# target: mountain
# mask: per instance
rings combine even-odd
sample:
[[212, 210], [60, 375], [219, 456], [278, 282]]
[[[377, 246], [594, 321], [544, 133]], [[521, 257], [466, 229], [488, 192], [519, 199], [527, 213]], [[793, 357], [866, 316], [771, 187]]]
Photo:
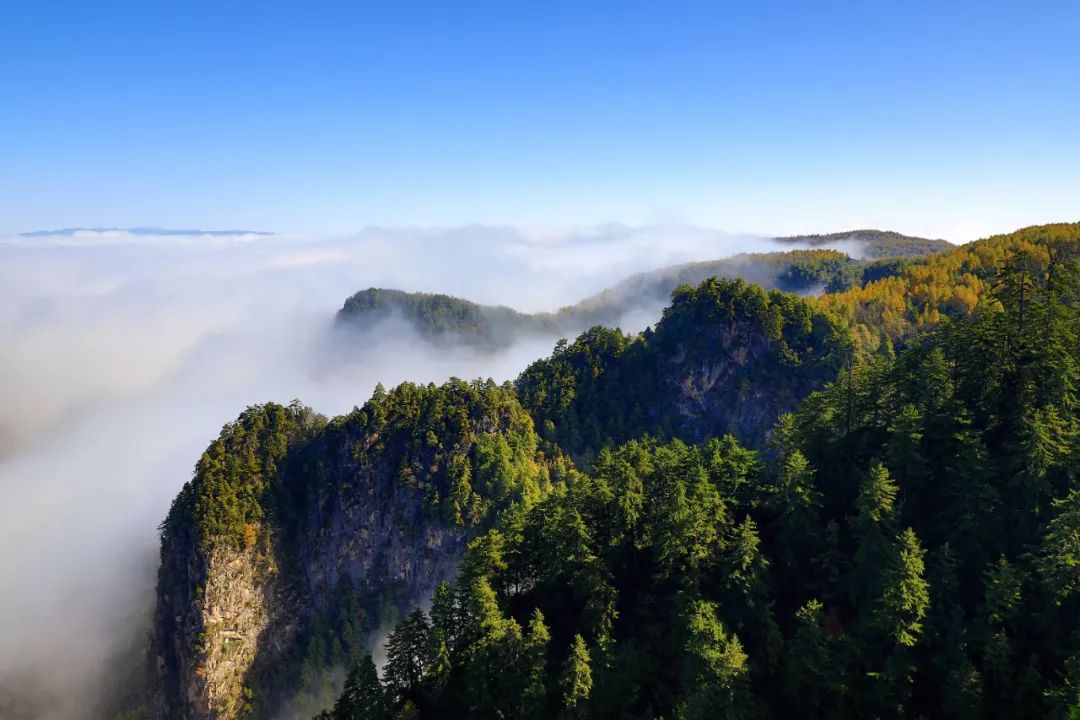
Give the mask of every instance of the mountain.
[[[373, 634], [431, 596], [439, 581], [453, 579], [469, 540], [505, 518], [519, 514], [550, 492], [552, 477], [563, 478], [569, 465], [550, 435], [544, 443], [526, 409], [543, 390], [535, 383], [523, 389], [539, 372], [534, 368], [514, 387], [456, 381], [442, 387], [405, 385], [377, 395], [354, 414], [328, 422], [303, 407], [259, 406], [249, 409], [208, 449], [163, 524], [154, 649], [158, 678], [157, 708], [161, 717], [232, 718], [249, 712], [268, 717], [295, 694], [300, 707], [319, 707], [329, 692], [322, 679], [366, 650]], [[646, 418], [644, 397], [637, 406], [641, 421], [674, 423], [689, 412], [677, 429], [705, 435], [712, 423], [760, 435], [780, 411], [833, 375], [850, 345], [839, 328], [796, 296], [763, 290], [739, 281], [708, 281], [699, 288], [681, 290], [653, 336], [628, 342], [623, 351], [640, 354], [639, 364], [625, 370], [666, 377], [655, 397], [671, 403], [662, 415]], [[698, 325], [715, 327], [715, 333], [698, 334]]]
[[968, 317], [979, 308], [979, 304], [990, 297], [999, 272], [1012, 255], [1022, 253], [1043, 267], [1050, 262], [1052, 253], [1064, 248], [1072, 250], [1078, 224], [1060, 223], [1024, 228], [1009, 234], [989, 237], [922, 258], [915, 262], [904, 262], [883, 277], [870, 277], [868, 282], [824, 295], [819, 300], [825, 307], [842, 317], [851, 327], [859, 344], [870, 352], [904, 343], [911, 336], [935, 327], [945, 320]]
[[[637, 311], [656, 310], [666, 305], [675, 289], [683, 285], [696, 285], [709, 278], [742, 279], [768, 289], [778, 289], [801, 294], [812, 294], [823, 291], [828, 287], [845, 288], [859, 281], [872, 264], [852, 259], [843, 252], [818, 249], [754, 254], [741, 254], [720, 260], [689, 263], [634, 275], [609, 288], [574, 305], [563, 308], [556, 315], [584, 329], [595, 325], [615, 325], [627, 314]], [[875, 262], [874, 268], [885, 267]]]
[[[227, 718], [319, 714], [321, 718], [919, 717], [1068, 718], [1080, 712], [1080, 555], [1075, 541], [1080, 532], [1080, 223], [1033, 227], [963, 246], [817, 298], [805, 298], [729, 279], [678, 287], [656, 328], [637, 335], [596, 327], [527, 368], [514, 386], [464, 382], [383, 390], [348, 416], [327, 420], [300, 405], [251, 407], [207, 449], [163, 524], [153, 652], [158, 683], [152, 706], [158, 717]], [[381, 677], [368, 653], [386, 648]]]
[[374, 288], [359, 291], [344, 302], [335, 319], [340, 327], [368, 330], [394, 317], [406, 323], [422, 337], [440, 346], [458, 343], [487, 350], [500, 350], [527, 336], [573, 336], [595, 325], [618, 326], [633, 315], [657, 316], [676, 288], [683, 284], [696, 285], [710, 277], [740, 278], [767, 288], [806, 294], [834, 292], [900, 273], [917, 258], [955, 246], [944, 241], [928, 240], [879, 231], [857, 231], [830, 235], [777, 238], [777, 243], [819, 246], [840, 243], [866, 254], [869, 260], [855, 259], [840, 251], [825, 249], [803, 249], [761, 254], [741, 254], [719, 260], [683, 264], [634, 275], [597, 294], [555, 312], [527, 314], [506, 307], [486, 306], [453, 296]]
[[775, 291], [768, 293], [740, 281], [707, 280], [696, 288], [677, 288], [656, 329], [634, 337], [606, 328], [592, 328], [571, 343], [559, 343], [551, 357], [533, 363], [517, 381], [522, 401], [535, 418], [541, 434], [580, 461], [592, 459], [600, 448], [617, 444], [646, 432], [658, 437], [676, 437], [692, 443], [731, 432], [748, 446], [760, 446], [776, 418], [837, 374], [852, 359], [872, 353], [893, 353], [919, 335], [947, 321], [968, 318], [985, 302], [995, 303], [992, 288], [1000, 268], [1011, 254], [1024, 253], [1045, 268], [1055, 247], [1071, 248], [1078, 226], [1065, 224], [1034, 227], [979, 241], [913, 262], [890, 265], [890, 272], [876, 277], [879, 262], [864, 267], [865, 283], [805, 300]]
[[363, 330], [371, 330], [388, 321], [398, 319], [405, 322], [423, 338], [439, 345], [461, 343], [491, 349], [506, 347], [523, 335], [559, 333], [559, 325], [549, 316], [524, 314], [504, 306], [485, 306], [443, 294], [413, 293], [389, 289], [370, 288], [359, 292], [348, 298], [337, 315], [337, 322], [343, 326]]
[[49, 230], [39, 230], [20, 233], [20, 237], [29, 238], [59, 236], [72, 237], [85, 233], [102, 234], [112, 234], [119, 233], [135, 235], [170, 237], [177, 236], [212, 237], [247, 236], [269, 236], [275, 234], [270, 232], [238, 229], [213, 230], [191, 229], [182, 229], [151, 227], [130, 227], [126, 228], [114, 227], [74, 227]]
[[954, 246], [947, 241], [939, 239], [929, 239], [904, 235], [893, 231], [865, 229], [834, 233], [780, 237], [774, 238], [777, 242], [811, 246], [812, 247], [852, 243], [856, 245], [860, 255], [873, 259], [907, 257], [916, 257], [949, 250]]
[[297, 693], [320, 697], [322, 679], [336, 666], [349, 662], [379, 627], [432, 595], [438, 581], [452, 578], [468, 542], [510, 506], [527, 506], [546, 491], [550, 482], [531, 419], [520, 407], [511, 386], [454, 381], [440, 387], [405, 384], [387, 393], [380, 388], [363, 407], [329, 422], [301, 405], [249, 407], [206, 451], [163, 522], [153, 650], [157, 672], [156, 711], [163, 718], [238, 718], [252, 711], [263, 717]]
[[969, 248], [981, 257], [1006, 248], [974, 313], [942, 322], [911, 338], [901, 353], [864, 354], [777, 423], [766, 450], [746, 450], [731, 436], [690, 444], [647, 437], [602, 450], [589, 470], [473, 543], [455, 583], [439, 586], [429, 612], [416, 611], [400, 621], [385, 643], [387, 659], [381, 679], [367, 657], [355, 664], [340, 698], [318, 718], [596, 718], [899, 717], [1072, 718], [1080, 714], [1080, 562], [1080, 399], [1080, 228], [1079, 224], [1028, 229]]
[[560, 342], [550, 358], [539, 360], [523, 372], [517, 383], [522, 403], [533, 414], [542, 435], [580, 460], [590, 458], [601, 449], [647, 433], [660, 437], [678, 437], [694, 442], [731, 433], [756, 446], [781, 413], [793, 410], [798, 401], [833, 378], [854, 349], [849, 331], [836, 317], [807, 300], [779, 291], [768, 291], [740, 280], [720, 280], [713, 278], [695, 287], [679, 286], [655, 329], [635, 337], [597, 326], [570, 343]]

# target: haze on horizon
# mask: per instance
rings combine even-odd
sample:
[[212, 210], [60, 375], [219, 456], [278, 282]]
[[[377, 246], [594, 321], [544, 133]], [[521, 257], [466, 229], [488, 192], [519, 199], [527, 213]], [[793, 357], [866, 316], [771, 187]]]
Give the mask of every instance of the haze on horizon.
[[552, 310], [595, 293], [632, 273], [674, 263], [777, 248], [770, 240], [687, 228], [599, 228], [534, 238], [509, 228], [470, 227], [444, 230], [372, 230], [344, 237], [143, 234], [111, 231], [0, 239], [0, 397], [0, 577], [18, 580], [0, 615], [0, 715], [61, 720], [97, 718], [101, 706], [143, 662], [157, 559], [157, 529], [206, 445], [249, 404], [271, 401], [287, 404], [295, 397], [330, 417], [365, 403], [377, 383], [442, 382], [452, 377], [512, 380], [528, 363], [551, 352], [555, 336], [530, 338], [496, 353], [429, 345], [402, 323], [390, 322], [351, 339], [332, 326], [333, 314], [353, 291], [373, 286], [451, 293], [485, 303], [513, 305], [524, 310]]
[[1080, 5], [1062, 0], [1022, 5], [1005, 1], [855, 5], [839, 2], [774, 4], [591, 2], [536, 5], [314, 2], [154, 3], [7, 2], [0, 10], [0, 83], [6, 103], [0, 122], [0, 234], [66, 227], [252, 228], [299, 234], [343, 234], [370, 226], [456, 226], [474, 223], [522, 226], [683, 223], [763, 236], [875, 227], [961, 242], [1025, 225], [1073, 219], [1079, 197], [1080, 93], [1070, 91], [1080, 68]]
[[556, 340], [542, 337], [490, 356], [463, 348], [435, 350], [393, 322], [345, 353], [329, 329], [333, 314], [348, 294], [370, 286], [445, 293], [526, 311], [555, 310], [641, 270], [774, 248], [768, 237], [873, 228], [962, 242], [1032, 224], [1075, 219], [1080, 205], [1080, 94], [1073, 90], [1080, 67], [1080, 4], [1059, 0], [1032, 5], [1000, 1], [855, 5], [839, 2], [777, 4], [592, 2], [434, 4], [264, 1], [162, 3], [19, 0], [0, 4], [0, 338], [0, 577], [17, 584], [0, 609], [0, 711], [58, 720], [91, 718], [117, 673], [134, 673], [141, 662], [157, 559], [157, 528], [206, 444], [250, 403], [298, 399], [331, 416], [365, 402], [376, 383], [439, 382], [452, 376], [512, 379]]

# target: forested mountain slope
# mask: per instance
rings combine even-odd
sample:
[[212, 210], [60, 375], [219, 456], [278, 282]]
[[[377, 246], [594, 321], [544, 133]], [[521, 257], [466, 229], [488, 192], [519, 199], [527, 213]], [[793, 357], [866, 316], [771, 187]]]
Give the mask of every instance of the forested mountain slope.
[[560, 342], [552, 356], [532, 364], [516, 381], [523, 405], [533, 414], [542, 436], [580, 459], [588, 460], [602, 448], [645, 433], [694, 441], [731, 433], [752, 444], [759, 444], [780, 413], [794, 409], [798, 401], [833, 378], [852, 353], [851, 338], [842, 323], [829, 313], [796, 296], [776, 291], [769, 292], [741, 281], [708, 279], [696, 287], [684, 286], [677, 289], [655, 330], [631, 337], [619, 331], [596, 326], [572, 343]]
[[400, 612], [430, 596], [438, 581], [453, 577], [467, 542], [512, 505], [528, 506], [544, 493], [550, 481], [530, 417], [519, 407], [511, 386], [455, 381], [439, 387], [405, 384], [387, 393], [380, 389], [364, 407], [328, 422], [300, 406], [263, 405], [247, 409], [207, 450], [164, 521], [153, 649], [158, 679], [156, 710], [159, 717], [208, 718], [267, 717], [297, 692], [318, 704], [330, 671], [366, 650], [369, 635]]
[[523, 314], [507, 307], [481, 305], [449, 295], [405, 292], [398, 290], [371, 288], [356, 293], [346, 300], [335, 319], [340, 327], [369, 331], [390, 320], [402, 320], [421, 337], [438, 345], [461, 344], [488, 350], [502, 349], [527, 336], [572, 336], [598, 325], [617, 327], [624, 318], [635, 312], [657, 312], [669, 303], [673, 290], [682, 285], [696, 285], [711, 277], [746, 279], [766, 288], [806, 294], [827, 289], [842, 290], [869, 280], [900, 272], [908, 261], [860, 262], [841, 252], [830, 250], [796, 250], [780, 253], [738, 255], [722, 260], [680, 265], [634, 276], [599, 294], [553, 313]]
[[507, 307], [479, 305], [469, 301], [442, 294], [412, 293], [389, 289], [370, 288], [356, 293], [347, 299], [337, 315], [339, 325], [365, 330], [374, 329], [381, 323], [395, 319], [403, 321], [412, 328], [423, 338], [438, 344], [460, 343], [490, 349], [506, 348], [523, 335], [556, 334], [562, 331], [553, 317], [521, 313]]
[[879, 259], [886, 258], [915, 257], [949, 250], [954, 246], [945, 240], [923, 238], [905, 235], [892, 231], [885, 231], [869, 229], [833, 233], [779, 237], [774, 239], [778, 242], [805, 245], [816, 247], [824, 245], [852, 242], [858, 244], [860, 255], [869, 258]]
[[1007, 258], [1017, 252], [1024, 252], [1037, 270], [1045, 270], [1055, 252], [1075, 247], [1080, 231], [1080, 223], [1062, 223], [1025, 228], [1011, 233], [980, 240], [898, 266], [895, 272], [822, 296], [821, 301], [824, 306], [839, 314], [851, 324], [861, 346], [872, 350], [904, 339], [912, 333], [936, 325], [944, 318], [969, 316], [992, 286], [994, 277]]
[[[1080, 710], [1080, 420], [1080, 224], [1032, 228], [978, 242], [911, 265], [902, 263], [856, 290], [806, 299], [729, 279], [678, 288], [656, 329], [634, 336], [597, 326], [527, 369], [515, 386], [455, 381], [441, 387], [403, 385], [330, 422], [298, 405], [250, 407], [206, 452], [163, 525], [154, 647], [159, 717], [234, 718], [326, 706], [335, 668], [352, 668], [330, 718], [344, 718], [1067, 717]], [[366, 653], [394, 622], [382, 678]], [[968, 289], [975, 301], [930, 313]]]
[[949, 318], [969, 318], [980, 305], [1000, 306], [993, 289], [998, 272], [1008, 258], [1020, 252], [1035, 273], [1052, 273], [1080, 243], [1080, 223], [1034, 227], [981, 240], [912, 262], [891, 266], [888, 274], [852, 288], [803, 300], [733, 281], [707, 281], [698, 287], [677, 289], [655, 330], [635, 337], [604, 328], [592, 328], [570, 344], [559, 343], [551, 357], [535, 362], [517, 380], [523, 402], [536, 419], [540, 433], [579, 459], [590, 459], [599, 448], [646, 433], [692, 441], [731, 432], [748, 445], [758, 445], [776, 417], [835, 375], [840, 366], [857, 357], [890, 353]]
[[718, 260], [682, 264], [634, 275], [591, 297], [551, 313], [524, 314], [507, 307], [481, 305], [453, 296], [374, 288], [359, 291], [345, 301], [336, 318], [340, 327], [370, 329], [394, 317], [405, 322], [423, 338], [440, 345], [458, 343], [490, 350], [508, 347], [516, 340], [531, 335], [572, 336], [596, 325], [615, 327], [632, 313], [655, 312], [667, 304], [673, 291], [682, 284], [696, 285], [711, 277], [742, 279], [769, 289], [778, 289], [801, 294], [836, 292], [896, 274], [920, 257], [954, 247], [945, 241], [909, 237], [890, 232], [871, 230], [776, 239], [777, 243], [819, 246], [842, 243], [849, 253], [819, 248], [766, 253], [744, 253]]
[[896, 273], [904, 266], [918, 258], [899, 257], [874, 260], [856, 259], [841, 251], [826, 249], [802, 249], [782, 252], [740, 254], [719, 260], [683, 264], [635, 275], [596, 295], [560, 310], [555, 316], [564, 321], [574, 321], [568, 326], [589, 327], [599, 324], [614, 326], [627, 311], [650, 308], [667, 304], [673, 291], [681, 285], [697, 285], [709, 278], [741, 279], [768, 289], [778, 289], [803, 295], [847, 289], [851, 286]]
[[1033, 241], [1041, 250], [1032, 254], [1018, 246], [1006, 253], [973, 315], [958, 317], [911, 341], [902, 354], [864, 357], [778, 422], [766, 451], [745, 450], [730, 436], [695, 444], [638, 439], [599, 453], [589, 474], [574, 474], [540, 502], [505, 515], [500, 525], [472, 544], [454, 585], [440, 585], [429, 613], [413, 612], [388, 638], [385, 677], [379, 678], [369, 659], [357, 663], [328, 718], [681, 718], [824, 717], [1074, 718], [1080, 715], [1080, 423], [1080, 233], [1060, 227]]

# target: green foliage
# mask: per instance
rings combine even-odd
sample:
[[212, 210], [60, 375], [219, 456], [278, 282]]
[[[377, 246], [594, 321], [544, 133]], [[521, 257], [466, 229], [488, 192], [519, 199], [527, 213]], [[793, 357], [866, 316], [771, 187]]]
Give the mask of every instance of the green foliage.
[[747, 670], [748, 658], [736, 636], [728, 634], [718, 617], [715, 604], [698, 600], [692, 605], [688, 619], [686, 652], [689, 660], [688, 668], [692, 678], [686, 683], [692, 689], [679, 710], [678, 717], [688, 720], [694, 719], [738, 717], [747, 713], [746, 698], [741, 696], [740, 687]]
[[397, 318], [407, 323], [424, 338], [443, 343], [458, 342], [487, 349], [496, 349], [508, 346], [520, 335], [530, 333], [551, 333], [559, 331], [555, 321], [547, 316], [524, 314], [504, 306], [485, 306], [447, 295], [422, 293], [412, 293], [390, 289], [369, 288], [356, 293], [347, 299], [337, 315], [338, 322], [348, 326], [370, 329], [385, 321]]
[[947, 241], [908, 236], [895, 232], [866, 229], [838, 233], [794, 236], [776, 238], [781, 242], [805, 244], [812, 246], [850, 242], [858, 242], [860, 252], [869, 258], [900, 258], [920, 256], [944, 251], [952, 247]]
[[386, 644], [387, 658], [383, 677], [388, 687], [399, 699], [412, 699], [421, 691], [421, 682], [432, 667], [436, 649], [441, 651], [431, 634], [431, 629], [425, 615], [416, 609], [397, 625]]
[[350, 669], [342, 692], [332, 710], [323, 714], [322, 720], [391, 720], [391, 697], [379, 677], [370, 655], [365, 655]]
[[1080, 490], [1073, 489], [1066, 497], [1055, 500], [1053, 504], [1054, 516], [1049, 522], [1040, 546], [1039, 570], [1052, 595], [1058, 602], [1080, 595]]
[[878, 610], [879, 622], [893, 640], [899, 645], [909, 647], [916, 645], [922, 630], [922, 621], [926, 614], [930, 602], [927, 582], [924, 578], [924, 552], [913, 530], [909, 527], [897, 538], [895, 558], [884, 568], [884, 587]]
[[271, 495], [280, 465], [291, 447], [323, 427], [326, 421], [298, 403], [286, 407], [272, 403], [250, 407], [234, 422], [226, 425], [219, 436], [208, 448], [197, 463], [193, 480], [184, 486], [161, 529], [166, 540], [192, 532], [203, 547], [215, 543], [227, 543], [239, 548], [250, 548], [256, 541], [255, 532], [262, 524], [272, 505]]
[[[365, 406], [328, 422], [296, 403], [288, 408], [271, 404], [249, 408], [210, 445], [162, 527], [162, 566], [159, 591], [179, 608], [199, 608], [202, 581], [218, 548], [249, 554], [257, 563], [259, 582], [272, 583], [277, 597], [305, 597], [313, 592], [299, 558], [317, 547], [310, 525], [312, 518], [344, 517], [357, 498], [394, 508], [396, 529], [391, 542], [412, 543], [435, 527], [460, 544], [495, 525], [498, 519], [536, 502], [550, 487], [548, 468], [530, 417], [518, 403], [512, 385], [453, 380], [440, 386], [405, 384], [388, 391], [380, 386]], [[243, 682], [254, 690], [253, 714], [264, 717], [299, 692], [297, 707], [321, 707], [333, 693], [327, 678], [330, 668], [351, 665], [367, 651], [370, 634], [408, 610], [407, 586], [379, 566], [378, 552], [373, 552], [373, 570], [365, 575], [336, 567], [336, 575], [320, 578], [318, 607], [298, 618], [286, 646], [278, 650], [273, 662], [253, 665]], [[193, 633], [184, 614], [159, 608], [155, 633], [162, 638], [167, 671], [181, 672], [170, 638]], [[395, 683], [393, 693], [420, 695], [420, 689]], [[436, 655], [428, 659], [436, 669], [445, 656]]]
[[[711, 280], [677, 289], [657, 328], [635, 337], [597, 326], [526, 370], [514, 386], [480, 382], [380, 388], [365, 406], [329, 423], [297, 404], [252, 406], [207, 449], [162, 527], [164, 589], [181, 608], [197, 601], [197, 589], [178, 585], [212, 551], [226, 547], [271, 562], [305, 546], [306, 519], [368, 491], [400, 512], [402, 542], [413, 542], [432, 523], [472, 539], [455, 584], [439, 586], [429, 613], [409, 612], [389, 638], [385, 683], [364, 656], [364, 642], [383, 612], [404, 612], [401, 601], [346, 575], [298, 631], [299, 675], [317, 684], [331, 665], [355, 663], [345, 694], [328, 716], [454, 718], [805, 716], [812, 717], [1070, 717], [1080, 698], [1080, 493], [1080, 309], [1080, 225], [1028, 229], [917, 261], [862, 268], [880, 275], [857, 287], [812, 301], [734, 281]], [[820, 253], [784, 262], [793, 283], [848, 277], [848, 261]], [[426, 313], [437, 333], [458, 331], [473, 321], [436, 302]], [[296, 567], [281, 567], [296, 596], [308, 590]], [[164, 613], [157, 631], [167, 638], [181, 620]], [[581, 461], [579, 473], [560, 453], [564, 449]]]
[[948, 246], [936, 248], [942, 252], [886, 268], [866, 267], [862, 284], [821, 297], [821, 304], [848, 321], [854, 331], [860, 348], [876, 352], [904, 342], [916, 331], [937, 326], [945, 319], [968, 317], [984, 306], [1000, 307], [1002, 283], [1010, 287], [1017, 301], [1008, 304], [1023, 316], [1026, 305], [1021, 278], [1030, 290], [1034, 278], [1041, 276], [1049, 286], [1061, 286], [1073, 270], [1070, 265], [1080, 239], [1080, 222], [1029, 227], [1006, 235], [991, 237], [958, 247]]
[[826, 291], [833, 292], [847, 289], [860, 282], [863, 275], [863, 264], [840, 252], [827, 250], [809, 251], [806, 259], [791, 264], [777, 276], [778, 289], [795, 292], [816, 291]]
[[573, 715], [579, 714], [584, 715], [583, 706], [588, 700], [592, 687], [592, 673], [590, 665], [590, 656], [584, 640], [580, 634], [575, 634], [570, 649], [563, 666], [561, 681], [563, 707]]
[[632, 338], [616, 330], [594, 327], [571, 343], [559, 342], [550, 358], [534, 362], [516, 381], [523, 403], [535, 417], [543, 437], [588, 464], [602, 447], [620, 443], [644, 433], [695, 441], [731, 432], [745, 442], [760, 444], [767, 429], [783, 411], [793, 410], [799, 399], [834, 376], [849, 354], [850, 338], [840, 322], [803, 299], [779, 291], [768, 292], [744, 282], [710, 279], [695, 287], [678, 287], [655, 330]]
[[[410, 702], [425, 717], [555, 717], [561, 712], [589, 718], [700, 717], [1072, 717], [1080, 699], [1080, 584], [1076, 570], [1080, 503], [1077, 491], [1080, 363], [1077, 248], [1065, 226], [989, 242], [968, 251], [964, 264], [999, 256], [998, 271], [983, 272], [986, 294], [976, 311], [942, 322], [898, 352], [856, 357], [775, 426], [770, 444], [755, 452], [706, 430], [694, 445], [675, 439], [678, 427], [651, 419], [646, 408], [665, 396], [649, 365], [679, 349], [690, 357], [715, 344], [714, 329], [748, 317], [772, 350], [756, 368], [776, 383], [768, 359], [806, 358], [816, 322], [831, 323], [802, 301], [720, 282], [680, 290], [657, 332], [636, 338], [597, 329], [526, 372], [518, 384], [552, 441], [591, 451], [588, 473], [568, 473], [552, 490], [472, 544], [455, 587], [441, 587], [432, 606], [431, 637], [445, 636], [450, 675]], [[634, 423], [657, 436], [622, 441]]]

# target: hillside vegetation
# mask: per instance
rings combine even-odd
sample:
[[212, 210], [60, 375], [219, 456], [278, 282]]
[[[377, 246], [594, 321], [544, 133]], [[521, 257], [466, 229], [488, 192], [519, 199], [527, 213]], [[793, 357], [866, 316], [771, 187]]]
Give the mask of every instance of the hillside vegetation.
[[522, 373], [517, 383], [522, 403], [533, 415], [543, 437], [580, 459], [589, 460], [602, 448], [647, 433], [660, 437], [679, 437], [693, 442], [731, 432], [756, 445], [780, 413], [792, 410], [800, 399], [833, 378], [852, 352], [847, 329], [832, 316], [799, 297], [777, 291], [769, 292], [740, 280], [709, 279], [695, 287], [683, 286], [676, 290], [656, 329], [633, 337], [602, 327], [593, 328], [572, 343], [560, 342], [550, 358], [537, 361]]
[[[1080, 224], [1033, 227], [929, 256], [860, 263], [851, 286], [810, 298], [716, 277], [676, 288], [656, 328], [634, 335], [597, 325], [530, 366], [512, 386], [480, 382], [379, 389], [368, 404], [329, 421], [300, 405], [251, 407], [209, 447], [163, 525], [154, 648], [157, 716], [206, 719], [319, 715], [321, 720], [453, 718], [1077, 718], [1080, 711]], [[833, 250], [813, 250], [778, 262], [801, 282], [842, 284], [852, 262]], [[340, 694], [332, 669], [347, 668]], [[371, 657], [386, 651], [381, 673]]]
[[369, 330], [389, 321], [400, 320], [417, 332], [420, 337], [439, 344], [458, 343], [492, 349], [506, 347], [522, 335], [535, 334], [557, 334], [560, 328], [551, 317], [521, 313], [507, 307], [481, 305], [462, 299], [442, 294], [412, 293], [391, 289], [369, 288], [355, 294], [346, 300], [337, 317], [339, 324]]
[[970, 253], [981, 258], [1012, 241], [974, 312], [943, 323], [898, 354], [864, 357], [778, 422], [766, 450], [746, 450], [730, 435], [691, 445], [645, 438], [600, 451], [589, 474], [575, 473], [539, 503], [516, 511], [471, 546], [454, 585], [441, 585], [429, 611], [409, 614], [388, 638], [385, 677], [379, 678], [366, 658], [356, 665], [328, 718], [551, 718], [933, 717], [1070, 718], [1080, 713], [1080, 411], [1080, 270], [1077, 237], [1059, 228], [991, 241]]
[[410, 327], [422, 338], [438, 345], [461, 344], [487, 350], [500, 350], [527, 336], [572, 336], [598, 324], [617, 328], [629, 315], [657, 313], [667, 304], [673, 291], [683, 284], [696, 285], [711, 277], [746, 280], [768, 289], [778, 289], [805, 295], [843, 290], [898, 273], [917, 258], [954, 247], [945, 241], [916, 238], [883, 231], [859, 231], [829, 235], [776, 238], [777, 243], [818, 246], [840, 243], [857, 258], [840, 251], [816, 247], [769, 253], [743, 253], [725, 259], [681, 264], [631, 276], [612, 287], [552, 313], [523, 314], [508, 307], [480, 305], [467, 300], [446, 295], [376, 288], [363, 289], [346, 300], [336, 317], [340, 327], [370, 330], [395, 318]]
[[929, 239], [904, 235], [893, 231], [865, 229], [835, 233], [779, 237], [774, 239], [781, 243], [804, 244], [813, 247], [830, 244], [853, 242], [858, 243], [861, 256], [874, 259], [887, 258], [914, 257], [949, 250], [954, 246], [948, 242], [940, 239]]
[[1074, 250], [1080, 234], [1080, 223], [1032, 226], [1009, 234], [990, 237], [923, 258], [916, 262], [906, 262], [886, 275], [822, 297], [822, 304], [845, 319], [852, 325], [862, 346], [872, 350], [902, 340], [912, 333], [936, 325], [944, 318], [970, 316], [981, 301], [997, 302], [991, 291], [996, 274], [1008, 257], [1022, 252], [1037, 272], [1048, 273], [1052, 264], [1059, 263]]
[[549, 471], [530, 417], [519, 407], [512, 386], [452, 381], [441, 386], [404, 384], [388, 392], [380, 388], [362, 408], [328, 422], [297, 403], [287, 408], [273, 403], [249, 408], [207, 449], [163, 524], [153, 651], [157, 677], [155, 706], [163, 717], [224, 718], [271, 715], [292, 697], [296, 708], [319, 707], [330, 697], [329, 672], [365, 651], [372, 632], [431, 595], [438, 581], [452, 577], [469, 539], [492, 525], [509, 507], [530, 505], [547, 492]]

